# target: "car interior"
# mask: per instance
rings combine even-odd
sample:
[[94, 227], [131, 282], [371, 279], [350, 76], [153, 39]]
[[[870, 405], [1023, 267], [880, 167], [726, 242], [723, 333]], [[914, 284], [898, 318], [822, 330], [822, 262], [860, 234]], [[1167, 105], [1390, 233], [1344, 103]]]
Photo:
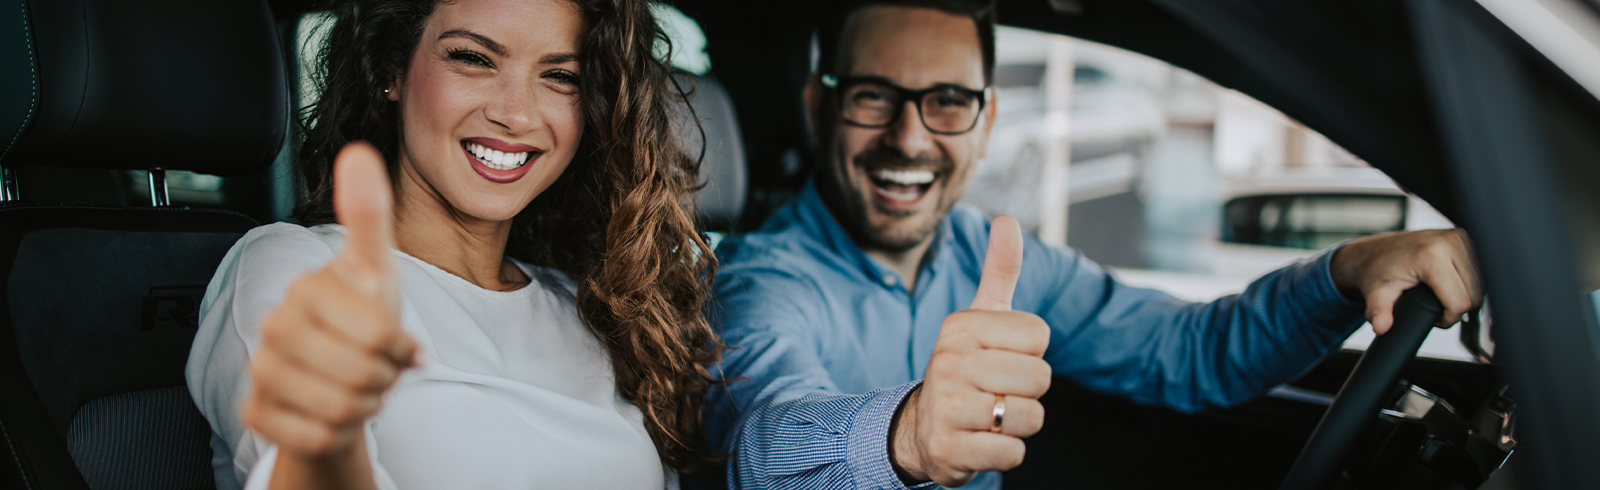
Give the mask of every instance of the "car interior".
[[[288, 133], [287, 81], [272, 18], [264, 5], [246, 2], [184, 1], [161, 4], [44, 2], [8, 5], [7, 18], [28, 20], [21, 30], [8, 28], [4, 48], [11, 67], [32, 66], [32, 70], [5, 69], [8, 143], [6, 152], [7, 180], [34, 181], [1, 210], [6, 298], [0, 361], [4, 435], [11, 458], [0, 478], [13, 488], [117, 488], [133, 481], [146, 488], [203, 488], [211, 485], [209, 426], [194, 408], [182, 376], [205, 284], [232, 243], [260, 221], [235, 210], [171, 206], [160, 188], [166, 168], [229, 176], [260, 172], [271, 164]], [[152, 192], [146, 196], [128, 195], [120, 181], [126, 170], [146, 170]]]
[[[1402, 300], [1410, 320], [1363, 351], [1342, 350], [1271, 394], [1239, 406], [1189, 414], [1137, 404], [1056, 380], [1043, 400], [1048, 415], [1043, 431], [1028, 440], [1027, 460], [1003, 479], [1007, 488], [1143, 488], [1198, 485], [1223, 488], [1583, 488], [1598, 482], [1587, 468], [1600, 454], [1600, 335], [1589, 293], [1600, 288], [1600, 131], [1600, 99], [1573, 70], [1489, 8], [1511, 2], [1448, 0], [1358, 1], [1001, 0], [1000, 23], [1112, 45], [1164, 61], [1266, 103], [1357, 155], [1471, 233], [1494, 316], [1460, 327], [1483, 355], [1475, 362], [1414, 357], [1438, 301], [1416, 289]], [[0, 413], [0, 484], [10, 489], [213, 488], [209, 427], [190, 400], [183, 373], [206, 285], [226, 251], [250, 228], [283, 219], [296, 191], [291, 172], [298, 106], [306, 101], [300, 25], [319, 3], [309, 0], [164, 1], [26, 0], [0, 7], [0, 127], [9, 137], [0, 159], [4, 180], [0, 204]], [[687, 97], [673, 126], [683, 147], [701, 163], [698, 224], [718, 237], [753, 229], [801, 190], [817, 158], [800, 95], [812, 68], [816, 8], [805, 2], [668, 1], [703, 28], [712, 70], [675, 76]], [[1600, 1], [1561, 0], [1591, 20], [1600, 19]], [[1493, 354], [1475, 345], [1478, 329], [1492, 323]]]

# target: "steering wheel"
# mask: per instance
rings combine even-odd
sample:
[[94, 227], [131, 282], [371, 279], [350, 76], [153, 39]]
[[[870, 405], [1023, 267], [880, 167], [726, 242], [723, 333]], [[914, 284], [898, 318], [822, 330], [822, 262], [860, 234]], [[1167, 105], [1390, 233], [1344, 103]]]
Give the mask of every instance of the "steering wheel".
[[1433, 291], [1427, 285], [1419, 285], [1402, 293], [1393, 310], [1394, 322], [1389, 330], [1375, 339], [1362, 356], [1319, 423], [1280, 486], [1280, 490], [1330, 489], [1351, 457], [1354, 444], [1374, 420], [1398, 380], [1402, 368], [1412, 359], [1444, 310]]

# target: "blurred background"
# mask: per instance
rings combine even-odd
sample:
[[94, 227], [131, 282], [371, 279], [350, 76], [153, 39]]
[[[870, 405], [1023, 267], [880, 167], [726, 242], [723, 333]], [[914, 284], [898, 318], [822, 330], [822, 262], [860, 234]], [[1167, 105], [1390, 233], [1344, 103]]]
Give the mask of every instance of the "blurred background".
[[[992, 214], [1008, 214], [1049, 242], [1062, 243], [1111, 268], [1125, 283], [1162, 289], [1183, 299], [1202, 301], [1241, 291], [1256, 277], [1351, 238], [1391, 231], [1454, 227], [1426, 203], [1403, 192], [1390, 179], [1330, 141], [1260, 102], [1163, 62], [1125, 50], [1058, 35], [1002, 26], [997, 33], [996, 84], [998, 112], [987, 159], [980, 163], [964, 201]], [[1422, 355], [1470, 360], [1452, 332], [1437, 332], [1423, 348]], [[1350, 340], [1349, 347], [1362, 348], [1372, 339], [1366, 328]]]

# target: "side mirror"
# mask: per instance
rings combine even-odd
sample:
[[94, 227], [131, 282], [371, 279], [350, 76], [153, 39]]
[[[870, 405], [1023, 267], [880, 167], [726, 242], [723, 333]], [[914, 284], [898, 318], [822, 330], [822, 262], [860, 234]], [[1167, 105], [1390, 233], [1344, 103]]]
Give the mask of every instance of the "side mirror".
[[1231, 243], [1316, 250], [1350, 239], [1368, 235], [1405, 229], [1408, 201], [1405, 195], [1361, 194], [1276, 194], [1239, 197], [1228, 201], [1223, 208], [1221, 241]]

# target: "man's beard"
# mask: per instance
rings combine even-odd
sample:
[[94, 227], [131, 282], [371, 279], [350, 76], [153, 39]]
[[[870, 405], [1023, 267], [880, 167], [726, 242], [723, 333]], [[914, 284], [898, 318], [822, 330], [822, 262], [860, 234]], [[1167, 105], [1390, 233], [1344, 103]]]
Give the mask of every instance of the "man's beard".
[[[947, 158], [927, 156], [908, 157], [899, 151], [881, 146], [876, 146], [852, 157], [853, 166], [864, 173], [883, 168], [918, 168], [935, 170], [939, 176], [924, 193], [936, 192], [932, 186], [939, 186], [937, 203], [930, 216], [925, 216], [924, 221], [911, 230], [893, 233], [888, 229], [877, 229], [872, 226], [870, 216], [874, 209], [870, 179], [868, 188], [858, 188], [842, 155], [834, 155], [835, 161], [825, 163], [818, 184], [824, 201], [841, 225], [862, 248], [893, 252], [904, 252], [924, 243], [936, 230], [958, 197], [959, 191], [950, 185], [954, 178], [955, 163]], [[877, 213], [897, 219], [906, 219], [926, 212], [876, 209]]]

